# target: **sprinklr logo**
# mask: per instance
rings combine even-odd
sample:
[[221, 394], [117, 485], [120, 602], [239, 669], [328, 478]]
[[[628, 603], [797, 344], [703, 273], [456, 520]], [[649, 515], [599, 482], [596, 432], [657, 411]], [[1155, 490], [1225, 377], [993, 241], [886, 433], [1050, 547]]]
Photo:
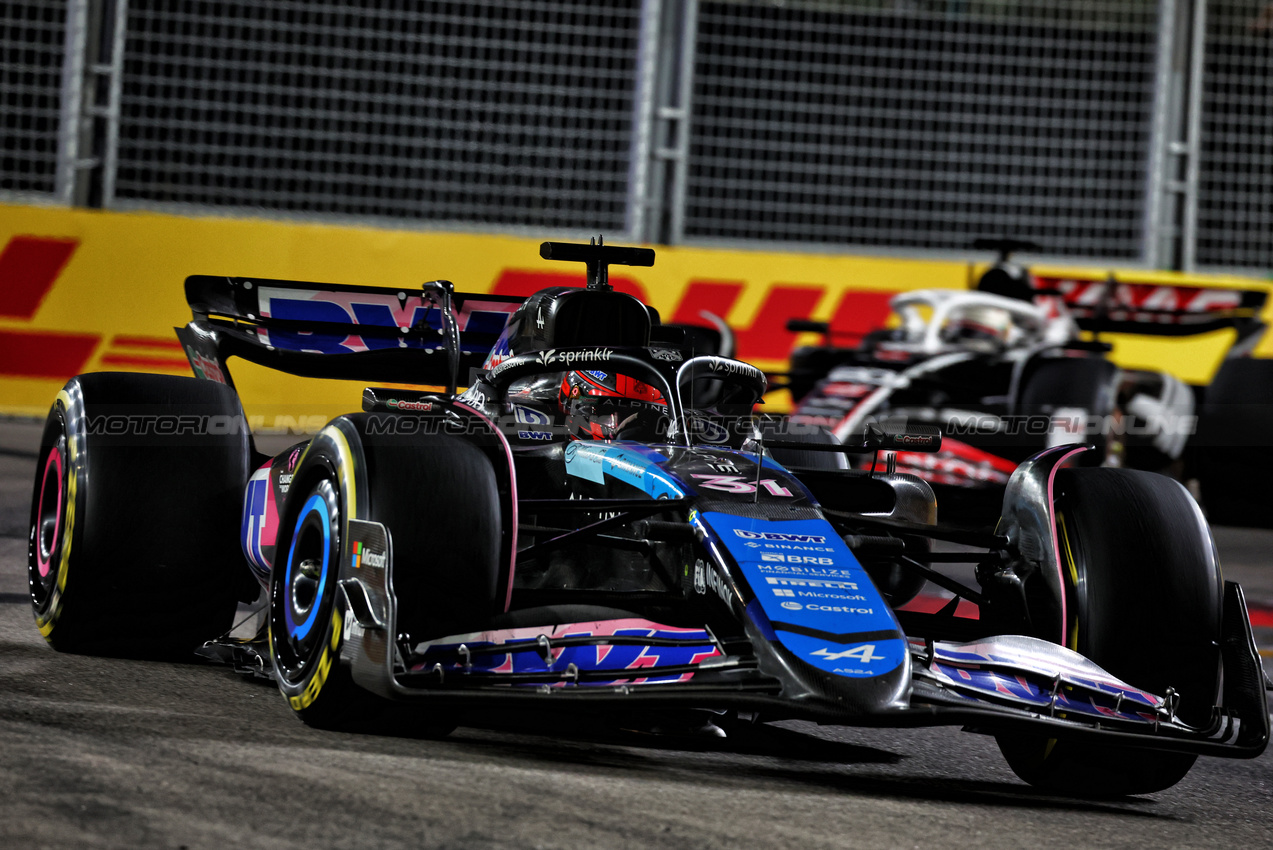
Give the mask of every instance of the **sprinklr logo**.
[[585, 363], [609, 361], [614, 350], [598, 348], [589, 350], [572, 350], [558, 351], [554, 349], [547, 349], [537, 354], [537, 359], [540, 364], [547, 365], [554, 364], [566, 367], [579, 363]]
[[386, 554], [373, 551], [361, 541], [354, 541], [352, 549], [352, 566], [357, 570], [364, 566], [383, 569], [386, 564]]
[[717, 372], [721, 372], [732, 375], [745, 375], [750, 377], [758, 375], [764, 375], [758, 369], [748, 364], [733, 360], [716, 357], [710, 361], [712, 371]]

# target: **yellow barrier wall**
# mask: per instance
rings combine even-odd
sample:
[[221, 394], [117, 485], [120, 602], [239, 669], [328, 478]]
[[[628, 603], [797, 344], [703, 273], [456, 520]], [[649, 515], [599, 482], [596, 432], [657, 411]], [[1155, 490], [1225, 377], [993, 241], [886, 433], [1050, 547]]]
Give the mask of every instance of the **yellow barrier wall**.
[[[406, 231], [228, 218], [192, 218], [152, 214], [0, 205], [0, 413], [43, 416], [64, 379], [82, 371], [123, 370], [191, 374], [171, 329], [190, 320], [181, 284], [190, 273], [408, 287], [433, 279], [451, 279], [461, 291], [527, 292], [545, 285], [584, 281], [581, 265], [544, 262], [538, 255], [539, 239], [456, 233]], [[793, 343], [814, 343], [819, 337], [786, 333], [785, 320], [794, 316], [836, 320], [837, 325], [861, 332], [883, 321], [888, 295], [904, 288], [966, 286], [972, 270], [965, 263], [863, 257], [733, 251], [662, 246], [653, 268], [613, 268], [615, 286], [644, 296], [667, 321], [697, 321], [702, 308], [723, 316], [738, 332], [739, 356], [769, 370], [780, 370]], [[359, 408], [359, 387], [345, 382], [303, 380], [233, 360], [229, 366], [256, 426], [290, 425], [305, 430], [337, 413]], [[1232, 331], [1189, 342], [1119, 339], [1114, 357], [1127, 365], [1167, 367], [1194, 383], [1209, 379]], [[1234, 279], [1215, 278], [1212, 283], [1233, 285]]]

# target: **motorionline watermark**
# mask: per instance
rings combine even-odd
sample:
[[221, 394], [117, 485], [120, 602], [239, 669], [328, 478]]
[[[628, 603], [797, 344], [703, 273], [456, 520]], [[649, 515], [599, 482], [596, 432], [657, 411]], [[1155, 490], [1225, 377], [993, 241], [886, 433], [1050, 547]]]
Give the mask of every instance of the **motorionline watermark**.
[[[1090, 437], [1192, 437], [1198, 433], [1197, 415], [1099, 415], [1061, 410], [1050, 415], [970, 416], [945, 421], [940, 427], [944, 435], [954, 438], [1035, 437], [1078, 441]], [[224, 414], [109, 413], [87, 416], [83, 428], [87, 435], [142, 441], [237, 435], [313, 437], [333, 420], [321, 414], [238, 415]], [[511, 438], [530, 431], [539, 439], [558, 437], [571, 433], [570, 423], [545, 414], [542, 420], [527, 421], [527, 416], [511, 413], [490, 419], [471, 416], [425, 415], [410, 413], [374, 413], [365, 415], [363, 431], [369, 437], [444, 434], [459, 436], [489, 433], [492, 425]], [[687, 418], [688, 429], [696, 442], [726, 442], [735, 436], [752, 437], [760, 427], [762, 439], [817, 439], [828, 432], [823, 426], [775, 418], [762, 420], [748, 416], [710, 416], [695, 414]], [[874, 426], [894, 433], [906, 433], [908, 418], [893, 416], [863, 421], [863, 432]], [[669, 437], [670, 420], [664, 420], [657, 428], [659, 437]]]
[[1117, 437], [1194, 436], [1198, 431], [1198, 416], [1191, 414], [1156, 414], [1147, 416], [1123, 414], [1098, 415], [1080, 411], [1060, 410], [1052, 414], [996, 416], [992, 415], [963, 417], [944, 422], [941, 427], [944, 435], [952, 437], [984, 437], [995, 435], [1011, 437], [1028, 436], [1066, 436], [1076, 440], [1088, 437]]

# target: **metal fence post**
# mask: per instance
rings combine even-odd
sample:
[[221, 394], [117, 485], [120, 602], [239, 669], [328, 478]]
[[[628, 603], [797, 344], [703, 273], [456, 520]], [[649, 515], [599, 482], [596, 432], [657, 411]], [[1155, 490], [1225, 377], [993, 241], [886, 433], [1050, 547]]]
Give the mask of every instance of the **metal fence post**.
[[647, 217], [643, 239], [662, 244], [677, 244], [683, 240], [689, 136], [690, 97], [693, 83], [694, 45], [698, 7], [697, 0], [683, 0], [683, 2], [660, 3], [657, 43], [657, 67], [652, 80], [653, 101], [651, 145], [648, 150], [649, 172], [646, 200]]
[[627, 230], [633, 240], [645, 242], [653, 241], [651, 178], [651, 162], [650, 158], [659, 74], [662, 0], [643, 0], [633, 101], [634, 107], [631, 160], [629, 175]]
[[1177, 40], [1177, 9], [1182, 0], [1160, 0], [1154, 93], [1147, 162], [1147, 179], [1142, 260], [1148, 268], [1161, 268], [1173, 252], [1173, 244], [1176, 238], [1175, 197], [1168, 187], [1175, 164], [1173, 144], [1179, 135], [1182, 111], [1183, 74]]
[[1198, 233], [1198, 199], [1200, 180], [1204, 75], [1206, 56], [1206, 12], [1207, 0], [1194, 0], [1193, 8], [1188, 89], [1188, 115], [1185, 141], [1187, 161], [1183, 189], [1183, 209], [1180, 238], [1181, 246], [1180, 268], [1186, 271], [1195, 271]]
[[127, 0], [114, 0], [113, 19], [110, 29], [103, 41], [104, 46], [109, 41], [109, 57], [94, 70], [107, 77], [106, 101], [97, 110], [102, 158], [100, 184], [100, 206], [107, 208], [113, 205], [118, 164], [118, 157], [125, 39], [127, 16]]
[[62, 72], [61, 103], [59, 120], [57, 164], [54, 195], [59, 203], [69, 205], [77, 201], [81, 145], [83, 141], [82, 111], [84, 73], [88, 40], [88, 0], [70, 0], [67, 8], [66, 33]]

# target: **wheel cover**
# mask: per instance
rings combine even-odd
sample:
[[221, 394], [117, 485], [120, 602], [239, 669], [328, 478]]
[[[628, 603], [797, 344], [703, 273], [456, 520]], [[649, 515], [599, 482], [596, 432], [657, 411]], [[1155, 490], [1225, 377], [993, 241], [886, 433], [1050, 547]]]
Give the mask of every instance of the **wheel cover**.
[[33, 568], [37, 574], [32, 577], [34, 586], [36, 578], [42, 590], [47, 595], [56, 577], [54, 566], [55, 557], [60, 547], [64, 499], [64, 462], [60, 439], [51, 449], [46, 459], [37, 504], [34, 532], [35, 539]]
[[271, 614], [274, 649], [279, 673], [286, 681], [296, 683], [304, 678], [307, 668], [321, 651], [326, 639], [327, 626], [335, 596], [336, 575], [341, 548], [341, 520], [339, 502], [335, 489], [329, 480], [324, 479], [316, 485], [300, 511], [293, 532], [284, 571], [274, 589]]

